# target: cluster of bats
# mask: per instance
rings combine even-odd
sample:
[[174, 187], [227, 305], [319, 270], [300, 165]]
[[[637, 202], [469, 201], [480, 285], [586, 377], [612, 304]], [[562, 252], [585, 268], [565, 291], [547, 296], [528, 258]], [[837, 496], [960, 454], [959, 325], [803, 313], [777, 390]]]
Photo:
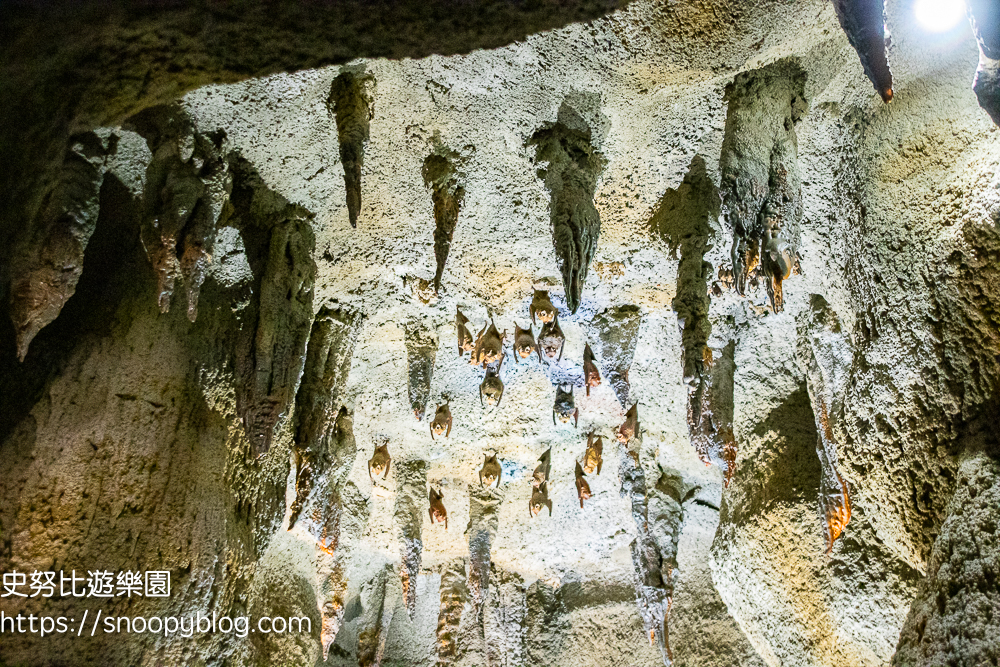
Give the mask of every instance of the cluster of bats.
[[[500, 377], [500, 369], [505, 357], [504, 344], [506, 333], [498, 330], [492, 320], [474, 338], [467, 327], [469, 320], [456, 307], [456, 325], [459, 357], [471, 352], [471, 363], [485, 368], [485, 377], [480, 387], [481, 405], [499, 406], [505, 388]], [[558, 324], [558, 313], [544, 290], [535, 290], [530, 307], [532, 325], [538, 318], [542, 323], [541, 331], [536, 341], [531, 326], [523, 330], [515, 323], [513, 354], [516, 363], [537, 353], [540, 363], [544, 358], [561, 360], [565, 338]], [[600, 474], [603, 458], [603, 437], [590, 433], [582, 463], [576, 462], [576, 486], [581, 508], [592, 495], [586, 474]], [[548, 496], [551, 450], [547, 450], [540, 458], [531, 480], [533, 490], [529, 503], [530, 516], [537, 516], [546, 505], [552, 514], [552, 503]], [[553, 424], [557, 416], [565, 424], [572, 418], [578, 425], [579, 409], [575, 407], [571, 385], [566, 391], [558, 384], [553, 411]], [[617, 441], [626, 446], [640, 431], [637, 404], [632, 404], [616, 434]], [[377, 447], [368, 464], [371, 479], [378, 477], [387, 478], [391, 459], [387, 443]], [[453, 419], [447, 402], [438, 406], [430, 427], [431, 437], [450, 436]], [[481, 486], [488, 488], [494, 484], [499, 488], [502, 469], [496, 454], [486, 456], [479, 474]], [[583, 369], [586, 392], [602, 382], [593, 353], [588, 343], [585, 347]], [[431, 488], [429, 495], [429, 515], [432, 523], [444, 523], [447, 530], [447, 515], [441, 491]]]
[[[501, 333], [492, 320], [474, 338], [468, 328], [469, 319], [456, 307], [457, 343], [459, 356], [471, 352], [470, 364], [482, 366], [485, 370], [485, 377], [480, 386], [481, 405], [499, 406], [505, 387], [500, 377], [500, 369], [505, 358], [504, 345], [506, 330]], [[515, 363], [520, 363], [520, 359], [527, 359], [536, 353], [540, 362], [545, 358], [561, 362], [565, 338], [558, 321], [558, 313], [545, 290], [535, 290], [529, 309], [532, 324], [524, 330], [514, 323], [513, 356]], [[557, 388], [553, 416], [554, 424], [557, 415], [564, 423], [573, 417], [578, 424], [578, 410], [575, 406], [571, 387], [565, 391], [560, 384]], [[584, 382], [588, 397], [590, 388], [600, 384], [601, 378], [589, 343], [584, 349]], [[445, 424], [450, 433], [451, 417], [446, 405], [439, 408], [431, 427], [432, 436], [445, 432]], [[542, 324], [537, 340], [533, 334], [532, 325], [536, 324], [536, 317]]]
[[[587, 445], [582, 464], [578, 459], [575, 464], [575, 483], [581, 509], [584, 505], [584, 500], [591, 498], [591, 490], [585, 475], [592, 474], [600, 475], [603, 462], [603, 437], [590, 433], [587, 440]], [[538, 516], [544, 505], [548, 507], [550, 517], [552, 513], [552, 503], [548, 496], [548, 482], [550, 475], [551, 448], [540, 457], [531, 480], [533, 490], [529, 503], [529, 512], [531, 516]], [[616, 440], [623, 445], [627, 445], [640, 431], [636, 403], [626, 412], [625, 419], [616, 432]], [[495, 456], [487, 457], [484, 470], [491, 461], [496, 462]], [[480, 471], [481, 484], [483, 481], [483, 471]], [[497, 464], [496, 470], [500, 470]]]

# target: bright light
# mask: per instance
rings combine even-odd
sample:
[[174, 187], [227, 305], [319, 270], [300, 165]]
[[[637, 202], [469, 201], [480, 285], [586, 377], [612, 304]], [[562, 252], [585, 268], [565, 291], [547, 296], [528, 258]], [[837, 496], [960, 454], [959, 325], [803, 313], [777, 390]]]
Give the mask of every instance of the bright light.
[[931, 32], [945, 32], [956, 26], [965, 16], [966, 9], [963, 0], [916, 0], [914, 8], [917, 20], [925, 29]]

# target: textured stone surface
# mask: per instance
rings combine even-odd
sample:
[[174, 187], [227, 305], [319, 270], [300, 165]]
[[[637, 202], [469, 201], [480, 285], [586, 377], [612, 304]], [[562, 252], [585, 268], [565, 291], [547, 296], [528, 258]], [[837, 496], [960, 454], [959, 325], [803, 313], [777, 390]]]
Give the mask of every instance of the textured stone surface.
[[[969, 87], [980, 50], [970, 32], [937, 42], [920, 32], [903, 1], [886, 3], [895, 101], [878, 99], [828, 2], [637, 2], [604, 18], [537, 34], [499, 49], [404, 60], [375, 59], [195, 89], [174, 103], [170, 85], [132, 93], [121, 76], [122, 102], [82, 74], [77, 97], [44, 115], [23, 149], [63, 142], [26, 156], [27, 178], [2, 211], [18, 263], [4, 263], [0, 361], [0, 569], [170, 569], [176, 593], [168, 600], [114, 601], [105, 614], [203, 613], [307, 616], [311, 631], [283, 637], [15, 637], [0, 644], [0, 659], [15, 664], [145, 664], [522, 665], [885, 665], [925, 659], [990, 660], [996, 652], [986, 640], [956, 648], [946, 639], [962, 629], [986, 638], [996, 625], [969, 622], [965, 604], [990, 606], [989, 578], [955, 567], [972, 562], [973, 522], [995, 521], [994, 466], [969, 451], [992, 451], [1000, 385], [1000, 133]], [[492, 318], [501, 331], [527, 322], [534, 289], [549, 289], [565, 338], [563, 360], [503, 363], [504, 402], [484, 409], [476, 396], [485, 371], [456, 354], [456, 305], [477, 333]], [[38, 312], [18, 310], [10, 288], [64, 246], [42, 201], [63, 193], [47, 163], [77, 164], [79, 152], [52, 129], [72, 119], [91, 125], [99, 147], [66, 211], [75, 212], [65, 286]], [[749, 236], [763, 249], [768, 200], [783, 217], [798, 267], [782, 284], [782, 310], [763, 280], [734, 289], [733, 241]], [[189, 319], [188, 275], [166, 299], [149, 233], [156, 198], [173, 219], [180, 264], [198, 201], [211, 209], [215, 236], [192, 227], [198, 316]], [[826, 442], [835, 443], [837, 469], [850, 490], [852, 516], [828, 556], [823, 486]], [[361, 72], [370, 80], [366, 132], [340, 129], [334, 82]], [[593, 496], [580, 509], [573, 477], [591, 432], [605, 437], [603, 473], [587, 475]], [[156, 39], [183, 11], [95, 36], [95, 40]], [[95, 605], [71, 599], [18, 602], [3, 597], [0, 610], [76, 614]], [[551, 449], [547, 489], [554, 511], [529, 516], [532, 470]], [[551, 420], [557, 386], [573, 386], [580, 426]], [[428, 413], [447, 400], [455, 422], [450, 436], [430, 439]], [[643, 429], [625, 448], [613, 436], [633, 403]], [[371, 480], [366, 461], [386, 442], [393, 460], [386, 479]], [[585, 395], [581, 364], [589, 342], [604, 381]], [[477, 470], [495, 453], [502, 467], [499, 489], [481, 489]], [[426, 514], [430, 487], [443, 492], [449, 528]], [[19, 40], [5, 63], [45, 62]], [[23, 362], [17, 359], [17, 334], [26, 322], [36, 331]], [[552, 232], [568, 225], [574, 250], [570, 267]], [[182, 64], [178, 76], [198, 85], [198, 66]], [[128, 113], [156, 101], [170, 104], [126, 119]], [[273, 71], [263, 66], [234, 72], [233, 79]], [[322, 64], [276, 59], [276, 69]]]
[[902, 632], [893, 665], [990, 664], [1000, 653], [1000, 643], [995, 631], [1000, 594], [997, 584], [998, 548], [996, 537], [996, 515], [1000, 497], [997, 486], [1000, 467], [987, 456], [979, 455], [964, 462], [960, 469], [955, 493], [949, 504], [948, 517], [942, 526], [930, 558], [927, 577], [922, 584]]

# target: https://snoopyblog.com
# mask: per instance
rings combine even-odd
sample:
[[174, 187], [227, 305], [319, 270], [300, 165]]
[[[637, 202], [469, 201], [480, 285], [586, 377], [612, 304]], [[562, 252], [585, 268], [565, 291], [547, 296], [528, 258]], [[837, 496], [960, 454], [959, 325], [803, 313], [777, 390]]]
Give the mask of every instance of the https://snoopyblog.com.
[[[93, 637], [99, 634], [121, 634], [142, 633], [189, 638], [197, 634], [221, 633], [243, 638], [252, 633], [271, 634], [311, 633], [311, 619], [307, 617], [262, 616], [255, 620], [248, 616], [219, 616], [216, 612], [209, 615], [200, 612], [178, 615], [113, 615], [101, 610], [84, 609], [79, 617], [28, 613], [8, 613], [0, 608], [0, 634], [36, 634], [42, 637], [55, 634], [68, 634]], [[84, 577], [74, 570], [69, 573], [49, 571], [20, 572], [16, 571], [3, 573], [0, 591], [0, 603], [13, 603], [30, 598], [92, 598], [96, 601], [120, 598], [170, 598], [170, 571], [88, 571]]]

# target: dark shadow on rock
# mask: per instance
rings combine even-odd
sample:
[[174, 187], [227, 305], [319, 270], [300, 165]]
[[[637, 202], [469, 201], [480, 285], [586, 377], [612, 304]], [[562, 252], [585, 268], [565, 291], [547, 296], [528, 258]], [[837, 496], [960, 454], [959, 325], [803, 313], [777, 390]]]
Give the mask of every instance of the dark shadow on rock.
[[[765, 514], [773, 504], [815, 504], [818, 499], [821, 471], [820, 463], [816, 453], [817, 434], [814, 416], [805, 384], [790, 394], [755, 427], [752, 436], [762, 441], [756, 460], [746, 460], [741, 467], [740, 487], [746, 495], [741, 503], [724, 502], [719, 522], [740, 526], [755, 517]], [[821, 525], [817, 518], [817, 531]]]
[[15, 333], [7, 312], [8, 301], [0, 302], [0, 423], [0, 443], [40, 399], [47, 385], [60, 371], [74, 350], [111, 335], [116, 326], [145, 309], [138, 300], [143, 292], [150, 296], [155, 284], [138, 235], [140, 206], [121, 180], [109, 173], [101, 188], [99, 213], [96, 227], [83, 257], [84, 268], [74, 293], [67, 301], [59, 316], [36, 337], [24, 362], [17, 361]]

